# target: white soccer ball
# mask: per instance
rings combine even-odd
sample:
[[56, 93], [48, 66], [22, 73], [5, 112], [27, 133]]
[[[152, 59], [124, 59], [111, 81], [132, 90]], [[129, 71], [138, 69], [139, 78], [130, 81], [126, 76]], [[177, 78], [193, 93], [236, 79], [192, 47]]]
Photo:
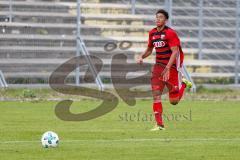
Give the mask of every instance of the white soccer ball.
[[41, 141], [42, 145], [44, 148], [57, 147], [59, 143], [59, 139], [58, 135], [54, 132], [50, 131], [45, 132], [42, 136]]

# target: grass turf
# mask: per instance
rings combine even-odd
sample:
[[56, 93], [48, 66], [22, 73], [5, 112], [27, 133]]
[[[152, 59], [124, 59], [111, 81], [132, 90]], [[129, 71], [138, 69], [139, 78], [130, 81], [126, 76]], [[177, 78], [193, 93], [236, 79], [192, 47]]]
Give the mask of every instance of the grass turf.
[[[55, 115], [54, 108], [57, 102], [49, 102], [45, 101], [39, 102], [0, 102], [0, 159], [3, 160], [40, 160], [45, 159], [56, 160], [94, 159], [98, 160], [121, 159], [134, 159], [139, 160], [146, 159], [183, 160], [216, 159], [220, 160], [227, 159], [239, 159], [240, 138], [239, 117], [240, 110], [238, 101], [194, 101], [186, 100], [175, 106], [170, 105], [168, 102], [164, 102], [164, 117], [167, 131], [152, 132], [148, 131], [154, 126], [154, 120], [151, 114], [151, 100], [138, 100], [135, 107], [129, 107], [124, 102], [120, 102], [117, 108], [113, 111], [103, 116], [93, 120], [82, 122], [67, 122], [59, 120]], [[40, 140], [42, 133], [49, 130], [55, 131], [60, 136], [60, 144], [57, 148], [45, 149], [41, 147]], [[93, 108], [101, 102], [100, 101], [84, 100], [78, 102], [74, 102], [71, 110], [73, 113], [84, 112]]]

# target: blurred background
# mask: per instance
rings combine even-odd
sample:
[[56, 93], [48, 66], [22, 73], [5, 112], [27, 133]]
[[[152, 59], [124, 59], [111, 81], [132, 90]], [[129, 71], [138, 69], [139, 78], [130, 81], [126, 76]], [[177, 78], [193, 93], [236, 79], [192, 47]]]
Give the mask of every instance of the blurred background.
[[[170, 13], [170, 17], [168, 25], [174, 28], [180, 37], [185, 55], [185, 66], [186, 76], [193, 81], [196, 86], [202, 85], [220, 87], [226, 86], [236, 88], [239, 84], [239, 33], [240, 11], [240, 4], [239, 0], [0, 0], [0, 84], [2, 87], [37, 86], [48, 86], [49, 77], [54, 70], [60, 65], [74, 56], [84, 54], [88, 54], [96, 56], [102, 59], [103, 63], [103, 67], [99, 75], [99, 77], [103, 84], [111, 84], [111, 78], [110, 67], [112, 56], [118, 54], [123, 53], [127, 55], [130, 63], [135, 63], [135, 57], [146, 49], [148, 37], [148, 31], [155, 27], [155, 12], [159, 9], [165, 9]], [[84, 75], [88, 66], [82, 66], [78, 71], [70, 73], [66, 82], [75, 84], [84, 83], [83, 75]], [[154, 54], [146, 61], [154, 63]], [[81, 40], [77, 46], [77, 37], [80, 37]], [[81, 45], [87, 50], [83, 51]], [[111, 49], [106, 51], [106, 47]]]

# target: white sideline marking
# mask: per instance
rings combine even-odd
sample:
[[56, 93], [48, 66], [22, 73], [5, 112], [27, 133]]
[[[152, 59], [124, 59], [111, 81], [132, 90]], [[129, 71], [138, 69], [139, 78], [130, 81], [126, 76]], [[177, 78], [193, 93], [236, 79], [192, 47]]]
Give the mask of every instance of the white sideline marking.
[[[240, 141], [240, 138], [182, 138], [184, 139], [178, 138], [154, 138], [152, 139], [123, 139], [105, 140], [62, 140], [61, 143], [63, 142], [64, 143], [81, 142], [136, 142], [153, 141], [169, 142], [174, 141]], [[8, 144], [25, 143], [40, 143], [40, 141], [2, 141], [0, 144]]]

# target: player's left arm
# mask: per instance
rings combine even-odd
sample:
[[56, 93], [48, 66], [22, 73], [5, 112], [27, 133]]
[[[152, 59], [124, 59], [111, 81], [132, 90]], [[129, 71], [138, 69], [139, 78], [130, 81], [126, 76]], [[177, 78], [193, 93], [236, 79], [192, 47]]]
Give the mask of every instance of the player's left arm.
[[175, 61], [179, 51], [180, 41], [176, 33], [177, 32], [173, 32], [173, 31], [169, 33], [169, 37], [168, 41], [170, 48], [172, 52], [171, 56], [168, 63], [165, 68], [163, 72], [162, 71], [163, 80], [166, 81], [169, 79], [170, 71], [171, 68]]

